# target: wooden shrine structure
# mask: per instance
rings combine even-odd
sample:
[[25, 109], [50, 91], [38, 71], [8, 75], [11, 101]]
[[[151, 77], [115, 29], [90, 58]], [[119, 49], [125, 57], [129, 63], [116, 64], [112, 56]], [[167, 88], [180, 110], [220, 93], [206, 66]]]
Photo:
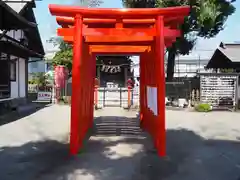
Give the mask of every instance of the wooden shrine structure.
[[72, 6], [49, 5], [50, 13], [55, 16], [58, 24], [62, 27], [58, 29], [58, 35], [62, 37], [65, 41], [73, 44], [72, 93], [71, 118], [70, 151], [72, 155], [77, 154], [79, 150], [82, 146], [83, 140], [88, 130], [93, 124], [94, 84], [96, 64], [96, 55], [116, 54], [129, 55], [136, 54], [140, 55], [140, 116], [142, 127], [149, 132], [153, 139], [157, 151], [160, 156], [166, 156], [166, 150], [165, 113], [165, 75], [164, 58], [165, 46], [168, 47], [182, 34], [178, 28], [183, 22], [185, 17], [189, 15], [190, 9], [188, 6], [165, 8], [112, 9], [96, 8], [87, 8]]

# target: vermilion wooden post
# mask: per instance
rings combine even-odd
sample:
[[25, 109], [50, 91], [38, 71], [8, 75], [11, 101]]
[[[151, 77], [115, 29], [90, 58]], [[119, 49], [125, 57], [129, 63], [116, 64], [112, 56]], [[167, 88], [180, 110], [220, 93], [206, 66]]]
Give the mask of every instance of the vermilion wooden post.
[[89, 72], [90, 68], [89, 63], [90, 61], [88, 49], [88, 46], [85, 42], [84, 44], [83, 52], [84, 54], [84, 59], [85, 65], [83, 71], [84, 69], [84, 74], [83, 78], [84, 82], [84, 96], [83, 94], [84, 102], [84, 123], [83, 121], [84, 131], [85, 131], [83, 135], [84, 137], [89, 127], [88, 124], [89, 126], [89, 101], [90, 103], [89, 94], [89, 86], [90, 76]]
[[[157, 86], [157, 79], [160, 77], [158, 76], [159, 72], [156, 72], [156, 61], [159, 61], [156, 56], [156, 52], [155, 47], [157, 45], [153, 45], [150, 53], [149, 54], [149, 59], [151, 59], [150, 67], [151, 71], [151, 86], [152, 88], [156, 88]], [[158, 150], [159, 146], [158, 143], [159, 135], [158, 135], [160, 130], [159, 129], [158, 117], [151, 109], [152, 119], [151, 117], [151, 122], [149, 122], [151, 125], [151, 130], [154, 143], [155, 146]], [[155, 97], [153, 98], [158, 98], [156, 97]]]
[[[149, 117], [149, 112], [148, 105], [147, 101], [148, 102], [147, 90], [149, 83], [149, 73], [148, 75], [149, 69], [149, 63], [145, 63], [144, 66], [145, 68], [144, 73], [145, 71], [144, 75], [144, 79], [145, 87], [144, 86], [145, 94], [144, 92], [146, 102], [145, 107], [146, 113], [145, 113], [147, 121], [146, 123], [146, 127], [147, 131], [151, 134], [149, 135], [153, 135], [151, 133], [151, 127], [148, 125], [151, 123], [148, 123], [152, 120]], [[145, 59], [144, 57], [145, 61], [146, 61], [148, 57], [147, 53], [148, 54], [147, 52], [145, 55]]]
[[86, 116], [86, 109], [87, 97], [87, 93], [86, 88], [87, 90], [87, 84], [86, 80], [87, 76], [87, 65], [88, 61], [86, 53], [86, 44], [83, 40], [82, 49], [82, 62], [80, 70], [81, 76], [80, 82], [81, 90], [81, 111], [80, 109], [81, 116], [80, 122], [81, 132], [79, 132], [80, 136], [80, 140], [79, 138], [80, 142], [82, 137], [85, 133], [85, 129], [87, 117]]
[[92, 59], [89, 53], [90, 53], [89, 51], [89, 47], [87, 44], [87, 51], [86, 49], [87, 57], [87, 69], [86, 67], [87, 71], [87, 101], [86, 105], [87, 117], [87, 130], [86, 130], [87, 132], [90, 126], [91, 120], [91, 107], [90, 109], [91, 105], [91, 87], [92, 71]]
[[90, 54], [89, 59], [90, 57], [89, 62], [90, 62], [89, 64], [90, 68], [89, 72], [90, 70], [90, 77], [89, 79], [90, 83], [89, 94], [90, 96], [89, 107], [88, 107], [90, 111], [89, 112], [90, 119], [89, 124], [89, 128], [91, 128], [93, 123], [94, 113], [94, 97], [93, 99], [94, 95], [94, 84], [95, 74], [96, 64], [94, 60], [95, 56], [90, 52], [89, 52]]
[[146, 54], [145, 52], [141, 54], [140, 59], [140, 110], [141, 114], [140, 115], [142, 128], [146, 130], [147, 117], [146, 116], [146, 106], [147, 108], [146, 99], [146, 79], [145, 81], [146, 77], [146, 65], [147, 63]]
[[95, 88], [94, 92], [95, 98], [95, 108], [98, 108], [98, 85], [95, 84]]
[[142, 58], [143, 56], [143, 61], [142, 74], [143, 78], [142, 79], [143, 83], [142, 87], [143, 85], [143, 97], [142, 95], [143, 101], [143, 116], [145, 120], [144, 123], [144, 128], [148, 128], [146, 127], [147, 119], [147, 113], [146, 115], [147, 109], [147, 96], [146, 91], [147, 79], [146, 81], [147, 77], [147, 60], [146, 53], [143, 53]]
[[87, 103], [86, 107], [87, 113], [88, 123], [87, 128], [88, 130], [89, 126], [91, 119], [90, 120], [91, 116], [91, 103], [90, 105], [91, 101], [91, 82], [92, 74], [91, 70], [92, 72], [92, 66], [91, 68], [92, 63], [91, 61], [92, 59], [89, 53], [90, 53], [89, 51], [89, 47], [87, 44], [87, 58], [88, 56], [87, 60], [88, 62], [87, 67], [88, 73], [87, 78], [88, 76], [87, 85], [88, 86], [87, 93]]
[[91, 110], [91, 121], [90, 126], [92, 125], [94, 117], [94, 100], [95, 84], [96, 68], [96, 57], [93, 53], [90, 60], [91, 60], [91, 87], [90, 91], [91, 95], [91, 100], [90, 107], [89, 107]]
[[[146, 98], [148, 103], [148, 98], [150, 98], [151, 94], [150, 93], [148, 97], [147, 95], [148, 95], [147, 90], [148, 88], [152, 88], [153, 84], [152, 84], [154, 76], [153, 78], [153, 71], [152, 66], [154, 62], [153, 50], [151, 50], [151, 51], [147, 53], [147, 58], [150, 62], [149, 61], [146, 65], [147, 70], [146, 71], [147, 86], [146, 89]], [[156, 127], [155, 120], [152, 110], [149, 105], [151, 105], [147, 103], [148, 113], [148, 120], [149, 118], [147, 125], [148, 123], [148, 129], [150, 133], [154, 140], [155, 140], [155, 131]]]
[[72, 94], [71, 115], [71, 124], [70, 145], [70, 152], [73, 156], [74, 155], [78, 153], [79, 145], [79, 125], [80, 115], [79, 111], [81, 107], [80, 106], [81, 101], [80, 96], [81, 92], [80, 81], [79, 81], [81, 77], [80, 74], [80, 68], [82, 59], [82, 18], [80, 15], [76, 15], [75, 19], [74, 30], [74, 37], [73, 54], [73, 58], [72, 79]]
[[144, 79], [143, 81], [144, 75], [143, 77], [144, 71], [144, 54], [141, 54], [140, 57], [140, 63], [139, 61], [140, 67], [139, 66], [140, 76], [140, 94], [139, 99], [140, 97], [139, 101], [140, 105], [140, 117], [141, 125], [143, 125], [143, 122], [142, 122], [144, 118]]
[[157, 133], [158, 134], [157, 141], [157, 147], [158, 153], [161, 157], [166, 155], [166, 144], [165, 115], [165, 75], [164, 54], [164, 47], [165, 49], [164, 42], [164, 33], [163, 31], [164, 27], [164, 23], [162, 15], [157, 17], [156, 26], [156, 33], [157, 31], [156, 39], [156, 59], [155, 63], [156, 71], [156, 77], [157, 97], [157, 106], [158, 104], [157, 111], [158, 114], [157, 117], [158, 130]]
[[86, 108], [87, 108], [88, 116], [88, 124], [87, 126], [89, 130], [89, 126], [91, 121], [91, 107], [90, 109], [91, 105], [91, 86], [92, 70], [92, 66], [91, 68], [92, 64], [92, 59], [89, 53], [89, 46], [88, 49], [88, 100]]

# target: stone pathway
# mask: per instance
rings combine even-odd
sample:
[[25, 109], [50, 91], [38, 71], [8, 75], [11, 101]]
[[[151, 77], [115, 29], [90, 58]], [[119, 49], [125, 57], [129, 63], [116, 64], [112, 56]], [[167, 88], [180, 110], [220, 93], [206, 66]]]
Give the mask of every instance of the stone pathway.
[[143, 157], [146, 143], [151, 142], [147, 139], [147, 135], [140, 128], [134, 112], [128, 111], [118, 108], [106, 108], [108, 109], [100, 110], [95, 112], [95, 125], [93, 129], [93, 134], [90, 138], [81, 154], [76, 158], [69, 162], [52, 173], [41, 178], [41, 180], [53, 180], [57, 179], [76, 180], [131, 180], [138, 165]]
[[66, 106], [51, 106], [40, 110], [31, 115], [10, 123], [0, 126], [0, 180], [84, 180], [194, 180], [239, 180], [240, 174], [240, 125], [239, 121], [240, 117], [240, 113], [223, 112], [201, 113], [178, 111], [166, 111], [167, 119], [167, 149], [168, 157], [163, 159], [158, 157], [152, 146], [151, 140], [147, 135], [139, 129], [138, 122], [134, 117], [136, 112], [123, 110], [118, 108], [108, 108], [101, 110], [95, 112], [95, 125], [93, 129], [93, 134], [90, 138], [85, 147], [77, 157], [71, 157], [68, 155], [69, 125], [70, 107]]
[[97, 179], [101, 180], [124, 179], [130, 179], [134, 173], [136, 166], [140, 161], [144, 150], [144, 143], [149, 143], [146, 134], [142, 132], [135, 117], [135, 112], [128, 111], [118, 108], [109, 108], [95, 112], [96, 119], [92, 135], [80, 155], [74, 158], [68, 156], [68, 150], [69, 120], [70, 110], [68, 106], [52, 106], [41, 110], [27, 117], [0, 127], [0, 167], [1, 171], [0, 180], [16, 180], [20, 177], [24, 180], [40, 179], [43, 180], [86, 180]]

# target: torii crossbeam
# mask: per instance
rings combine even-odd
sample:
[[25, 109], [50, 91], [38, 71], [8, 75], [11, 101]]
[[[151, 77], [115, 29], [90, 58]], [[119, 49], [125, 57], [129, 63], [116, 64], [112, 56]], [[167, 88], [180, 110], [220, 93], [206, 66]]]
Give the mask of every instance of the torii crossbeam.
[[58, 23], [61, 27], [57, 32], [66, 42], [73, 44], [72, 93], [71, 116], [70, 154], [76, 155], [82, 146], [82, 143], [88, 129], [92, 126], [93, 122], [94, 85], [96, 62], [96, 55], [107, 54], [129, 54], [140, 55], [140, 119], [143, 128], [148, 131], [153, 138], [154, 144], [160, 156], [166, 156], [165, 107], [165, 77], [164, 54], [164, 48], [171, 46], [177, 37], [181, 36], [181, 32], [177, 28], [183, 23], [185, 16], [188, 16], [190, 9], [188, 6], [165, 8], [112, 9], [94, 8], [86, 8], [71, 6], [49, 5], [50, 13], [55, 16]]

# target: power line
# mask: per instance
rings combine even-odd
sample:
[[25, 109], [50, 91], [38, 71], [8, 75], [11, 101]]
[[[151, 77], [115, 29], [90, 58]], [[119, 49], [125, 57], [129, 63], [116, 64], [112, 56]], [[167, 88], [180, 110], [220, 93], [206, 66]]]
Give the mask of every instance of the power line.
[[215, 51], [217, 49], [195, 49], [192, 51]]

